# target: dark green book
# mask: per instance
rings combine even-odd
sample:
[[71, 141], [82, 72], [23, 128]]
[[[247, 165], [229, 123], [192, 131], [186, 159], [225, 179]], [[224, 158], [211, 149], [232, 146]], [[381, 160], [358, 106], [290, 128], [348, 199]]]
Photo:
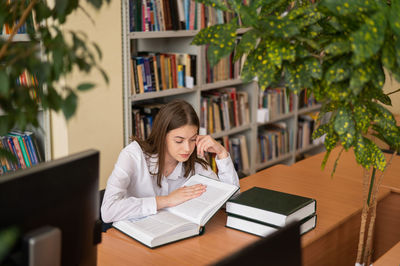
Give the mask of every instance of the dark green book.
[[315, 199], [305, 197], [287, 193], [276, 191], [258, 187], [255, 187], [243, 192], [232, 198], [226, 203], [226, 212], [230, 214], [234, 214], [249, 218], [258, 221], [281, 227], [294, 220], [301, 220], [316, 213], [316, 203]]
[[[231, 228], [252, 234], [260, 236], [265, 237], [278, 230], [282, 227], [258, 221], [237, 215], [232, 214], [228, 214], [226, 225], [227, 227]], [[300, 234], [302, 235], [306, 233], [315, 228], [318, 215], [314, 214], [305, 218], [301, 221], [300, 230]]]

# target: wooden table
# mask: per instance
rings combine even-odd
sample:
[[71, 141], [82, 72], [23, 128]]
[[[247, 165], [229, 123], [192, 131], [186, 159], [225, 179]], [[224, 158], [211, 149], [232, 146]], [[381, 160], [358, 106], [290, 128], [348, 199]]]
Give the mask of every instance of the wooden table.
[[[241, 191], [257, 186], [286, 192], [314, 198], [317, 200], [317, 227], [313, 230], [302, 236], [303, 265], [354, 265], [356, 256], [362, 204], [362, 182], [358, 175], [362, 172], [359, 167], [354, 167], [353, 163], [354, 159], [342, 160], [335, 176], [331, 178], [329, 168], [322, 172], [319, 167], [322, 155], [317, 155], [292, 166], [278, 165], [240, 180]], [[102, 243], [98, 246], [98, 265], [203, 265], [212, 263], [260, 238], [249, 234], [225, 227], [226, 213], [221, 209], [207, 224], [205, 234], [154, 249], [150, 249], [114, 229], [110, 229], [107, 233], [103, 233]], [[387, 205], [391, 208], [395, 205], [399, 206], [400, 198], [391, 199], [392, 189], [388, 184], [394, 184], [399, 172], [388, 172], [385, 178], [385, 185], [380, 189], [378, 211], [380, 206]], [[381, 219], [379, 212], [376, 223], [378, 229], [381, 223], [391, 219], [392, 215], [388, 209], [385, 218]], [[390, 230], [378, 230], [377, 237], [385, 238]], [[392, 165], [400, 165], [400, 158], [396, 157]], [[396, 217], [390, 224], [395, 225], [399, 221]], [[393, 231], [400, 227], [394, 227]]]
[[400, 264], [400, 242], [398, 242], [398, 243], [382, 256], [376, 261], [372, 264], [375, 266], [399, 266]]

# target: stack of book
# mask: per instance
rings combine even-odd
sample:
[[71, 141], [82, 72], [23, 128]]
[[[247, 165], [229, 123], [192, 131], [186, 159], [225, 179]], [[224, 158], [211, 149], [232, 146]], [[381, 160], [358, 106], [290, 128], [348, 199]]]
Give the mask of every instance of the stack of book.
[[266, 236], [274, 232], [294, 220], [301, 220], [300, 232], [303, 234], [315, 228], [317, 219], [316, 210], [316, 200], [314, 199], [286, 193], [258, 187], [254, 187], [243, 192], [232, 198], [226, 203], [226, 211], [228, 215], [226, 226], [232, 228], [260, 236]]

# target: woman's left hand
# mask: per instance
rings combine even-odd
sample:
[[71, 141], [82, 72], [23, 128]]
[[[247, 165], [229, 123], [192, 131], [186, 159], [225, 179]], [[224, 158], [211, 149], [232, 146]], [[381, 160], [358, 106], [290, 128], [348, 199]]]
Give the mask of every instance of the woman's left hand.
[[209, 135], [198, 135], [196, 141], [197, 150], [197, 154], [202, 157], [204, 157], [204, 152], [209, 152], [214, 153], [217, 155], [218, 159], [223, 159], [227, 157], [229, 155], [225, 148], [218, 142]]

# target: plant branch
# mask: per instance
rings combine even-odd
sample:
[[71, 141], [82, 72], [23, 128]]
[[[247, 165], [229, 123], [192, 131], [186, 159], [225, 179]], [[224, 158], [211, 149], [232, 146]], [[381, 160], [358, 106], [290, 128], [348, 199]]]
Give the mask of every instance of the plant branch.
[[37, 48], [35, 47], [31, 47], [30, 49], [26, 50], [22, 53], [20, 53], [13, 58], [13, 59], [8, 62], [7, 61], [7, 65], [13, 65], [16, 61], [29, 55], [37, 50]]
[[369, 190], [368, 194], [367, 205], [370, 206], [370, 202], [372, 190], [374, 185], [375, 180], [376, 168], [373, 168], [371, 178]]
[[365, 245], [366, 250], [363, 262], [368, 264], [365, 265], [369, 265], [371, 259], [372, 251], [372, 243], [373, 231], [376, 217], [377, 197], [379, 190], [381, 184], [384, 176], [384, 174], [387, 169], [390, 165], [393, 159], [397, 153], [397, 151], [395, 151], [391, 156], [386, 166], [384, 171], [377, 177], [372, 194], [371, 205], [371, 216], [369, 224], [368, 232], [367, 236], [366, 247]]
[[6, 51], [8, 47], [11, 43], [14, 37], [18, 30], [23, 24], [26, 20], [26, 19], [32, 10], [34, 5], [35, 5], [38, 0], [32, 0], [24, 11], [18, 23], [19, 24], [14, 25], [14, 26], [10, 35], [5, 44], [1, 47], [0, 54], [0, 60], [6, 53]]
[[397, 89], [397, 90], [390, 92], [386, 94], [388, 96], [395, 93], [400, 92], [400, 89]]

